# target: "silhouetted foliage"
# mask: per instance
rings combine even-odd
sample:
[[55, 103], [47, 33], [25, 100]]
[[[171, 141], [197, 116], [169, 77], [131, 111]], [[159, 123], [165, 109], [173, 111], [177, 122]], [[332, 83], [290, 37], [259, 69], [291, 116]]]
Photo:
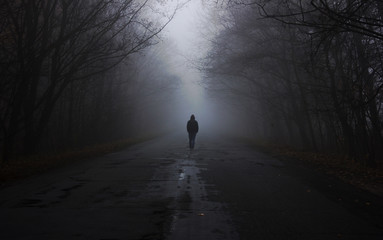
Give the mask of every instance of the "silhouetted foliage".
[[381, 1], [287, 1], [283, 0], [267, 1], [218, 1], [227, 8], [225, 14], [221, 14], [221, 24], [220, 31], [212, 41], [212, 48], [204, 63], [204, 68], [210, 79], [210, 89], [218, 89], [221, 94], [226, 89], [224, 99], [230, 94], [231, 98], [237, 99], [245, 109], [254, 126], [253, 132], [257, 137], [285, 144], [290, 144], [304, 148], [325, 151], [335, 151], [343, 153], [351, 159], [372, 166], [381, 166], [383, 144], [382, 131], [383, 114], [382, 109], [382, 79], [383, 69], [382, 64], [383, 44], [382, 37], [383, 27], [382, 16], [383, 10]]
[[163, 29], [173, 16], [172, 14], [162, 22], [154, 22], [146, 17], [153, 8], [148, 1], [92, 0], [43, 0], [13, 1], [6, 0], [0, 2], [0, 117], [1, 127], [0, 138], [2, 157], [5, 161], [15, 154], [34, 154], [41, 150], [43, 144], [46, 148], [78, 145], [81, 142], [97, 141], [102, 134], [105, 138], [118, 136], [108, 126], [120, 127], [123, 123], [117, 123], [121, 109], [119, 100], [122, 100], [125, 88], [121, 87], [128, 79], [118, 76], [119, 71], [110, 71], [134, 54], [156, 43], [155, 37]]

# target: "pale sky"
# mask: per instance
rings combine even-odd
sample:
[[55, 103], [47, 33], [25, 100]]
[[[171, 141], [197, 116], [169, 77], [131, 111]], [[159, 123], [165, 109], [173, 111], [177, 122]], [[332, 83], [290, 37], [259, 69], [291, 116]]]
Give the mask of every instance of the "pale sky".
[[[180, 77], [182, 81], [181, 90], [190, 111], [195, 113], [204, 111], [204, 89], [198, 84], [202, 81], [201, 74], [197, 70], [193, 68], [188, 60], [198, 57], [198, 44], [201, 38], [199, 29], [200, 23], [199, 19], [203, 10], [199, 0], [192, 0], [186, 4], [183, 8], [178, 11], [174, 19], [169, 24], [165, 30], [164, 34], [165, 36], [165, 41], [169, 41], [175, 45], [175, 49], [172, 49], [171, 60], [173, 66], [171, 66], [172, 71]], [[169, 0], [168, 2], [169, 6], [174, 8], [177, 1], [173, 1]]]
[[[174, 19], [169, 24], [165, 30], [165, 34], [170, 38], [175, 41], [177, 45], [180, 52], [185, 54], [189, 53], [190, 54], [194, 53], [192, 51], [195, 47], [196, 42], [200, 36], [199, 35], [199, 26], [200, 22], [198, 21], [202, 11], [202, 7], [199, 0], [192, 0], [179, 10], [176, 15]], [[170, 6], [174, 8], [174, 1], [169, 1]]]

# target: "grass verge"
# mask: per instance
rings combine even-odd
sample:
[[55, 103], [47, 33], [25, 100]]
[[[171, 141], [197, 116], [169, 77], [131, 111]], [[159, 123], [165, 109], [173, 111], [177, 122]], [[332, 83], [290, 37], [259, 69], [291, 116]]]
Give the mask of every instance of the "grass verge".
[[259, 150], [278, 158], [298, 160], [320, 171], [338, 178], [361, 189], [363, 189], [383, 197], [383, 169], [373, 169], [340, 155], [305, 151], [301, 151], [289, 146], [283, 146], [261, 142], [258, 142], [247, 138], [245, 141]]
[[154, 136], [149, 137], [135, 138], [122, 140], [114, 142], [85, 147], [81, 149], [62, 152], [61, 153], [40, 155], [33, 156], [15, 159], [6, 164], [2, 164], [0, 168], [0, 186], [8, 183], [35, 175], [40, 174], [52, 169], [64, 166], [71, 163], [94, 157], [121, 150], [135, 144], [154, 138]]

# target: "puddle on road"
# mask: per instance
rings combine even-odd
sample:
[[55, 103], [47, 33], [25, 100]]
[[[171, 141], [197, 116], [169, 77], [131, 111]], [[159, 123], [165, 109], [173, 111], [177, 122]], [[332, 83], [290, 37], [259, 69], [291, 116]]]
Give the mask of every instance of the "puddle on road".
[[[213, 187], [206, 185], [201, 177], [200, 172], [207, 165], [200, 162], [200, 157], [194, 159], [192, 155], [190, 158], [173, 158], [174, 162], [171, 164], [160, 164], [153, 179], [156, 182], [149, 185], [159, 184], [158, 180], [161, 179], [161, 189], [157, 189], [150, 187], [152, 196], [160, 199], [169, 198], [174, 199], [167, 208], [170, 214], [168, 220], [167, 226], [162, 227], [167, 240], [180, 239], [239, 239], [238, 235], [235, 230], [230, 217], [224, 210], [224, 203], [210, 201], [205, 187]], [[161, 159], [157, 158], [157, 160], [169, 162], [169, 159]], [[208, 191], [211, 193], [215, 191]]]
[[185, 176], [185, 173], [183, 172], [181, 172], [178, 179], [180, 181], [184, 180]]

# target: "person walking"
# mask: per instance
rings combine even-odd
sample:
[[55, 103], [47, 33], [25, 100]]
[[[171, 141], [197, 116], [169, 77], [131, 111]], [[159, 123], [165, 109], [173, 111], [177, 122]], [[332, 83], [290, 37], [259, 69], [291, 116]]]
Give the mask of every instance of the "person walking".
[[198, 123], [195, 119], [195, 116], [192, 114], [189, 121], [187, 123], [187, 131], [189, 135], [189, 145], [190, 149], [193, 149], [194, 147], [196, 135], [199, 129]]

